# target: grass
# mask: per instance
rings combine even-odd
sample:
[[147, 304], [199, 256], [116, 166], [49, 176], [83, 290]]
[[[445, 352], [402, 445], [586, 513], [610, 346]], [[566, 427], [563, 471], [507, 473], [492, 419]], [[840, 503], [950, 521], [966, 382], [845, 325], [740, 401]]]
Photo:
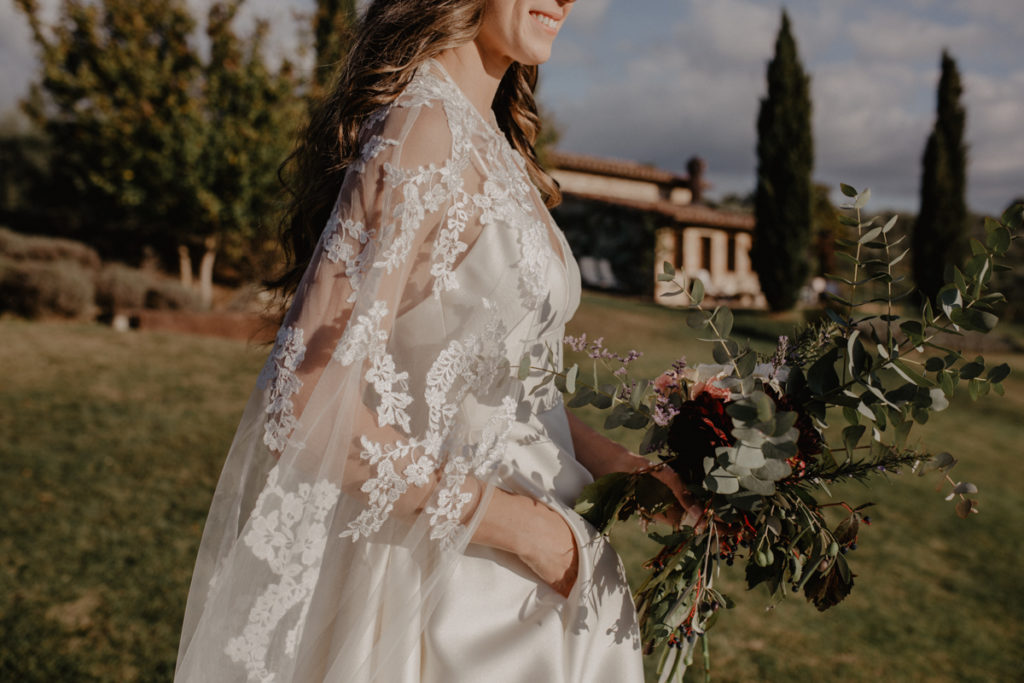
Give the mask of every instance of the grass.
[[[0, 681], [170, 681], [184, 602], [204, 515], [233, 431], [267, 349], [235, 342], [151, 333], [120, 334], [96, 325], [0, 321], [0, 364], [5, 370], [0, 388], [0, 655]], [[722, 574], [740, 607], [723, 615], [711, 642], [715, 681], [889, 681], [1020, 681], [1020, 654], [1024, 649], [1024, 602], [1018, 598], [1024, 516], [1017, 502], [1022, 483], [1020, 443], [1024, 442], [1024, 354], [1003, 357], [1015, 367], [1003, 399], [957, 400], [952, 410], [937, 416], [919, 434], [930, 446], [949, 450], [965, 460], [955, 472], [979, 484], [983, 513], [963, 522], [926, 479], [899, 477], [868, 492], [858, 487], [840, 493], [849, 500], [874, 500], [880, 504], [851, 561], [858, 578], [852, 595], [837, 609], [821, 614], [798, 598], [765, 612], [762, 592], [749, 593]], [[640, 348], [647, 353], [636, 370], [652, 376], [684, 353], [695, 363], [709, 358], [678, 311], [587, 294], [570, 331], [603, 334], [612, 349]], [[629, 566], [637, 566], [644, 552], [642, 535], [625, 533], [614, 539]]]
[[93, 325], [4, 322], [0, 322], [0, 367], [6, 368], [0, 392], [0, 505], [4, 511], [0, 531], [0, 681], [169, 681], [172, 675], [185, 598], [201, 528], [219, 471], [242, 407], [265, 353], [238, 343], [156, 334], [121, 334]]

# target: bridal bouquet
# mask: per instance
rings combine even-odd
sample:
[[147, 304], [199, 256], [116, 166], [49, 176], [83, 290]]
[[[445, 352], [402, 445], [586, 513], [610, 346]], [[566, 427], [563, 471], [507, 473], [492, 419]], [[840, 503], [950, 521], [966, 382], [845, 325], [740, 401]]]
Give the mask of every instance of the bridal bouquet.
[[[715, 578], [724, 566], [742, 565], [748, 587], [765, 584], [773, 600], [801, 593], [821, 611], [836, 605], [848, 595], [855, 581], [846, 552], [857, 547], [859, 527], [870, 523], [866, 503], [856, 505], [832, 498], [835, 485], [906, 471], [941, 477], [960, 517], [978, 512], [975, 485], [950, 476], [957, 460], [948, 453], [923, 453], [907, 444], [912, 425], [927, 422], [930, 412], [947, 409], [951, 397], [965, 385], [972, 398], [1001, 390], [1010, 369], [1007, 365], [988, 366], [982, 356], [970, 358], [938, 341], [968, 331], [989, 332], [998, 320], [993, 307], [1006, 299], [988, 286], [1021, 223], [1021, 206], [986, 224], [986, 241], [971, 240], [972, 255], [962, 269], [953, 268], [935, 306], [927, 300], [908, 318], [898, 304], [911, 293], [893, 269], [908, 254], [891, 235], [897, 219], [863, 221], [860, 214], [870, 195], [844, 185], [843, 192], [852, 199], [841, 222], [856, 230], [856, 239], [837, 242], [852, 266], [852, 278], [836, 278], [849, 294], [832, 297], [838, 306], [828, 309], [826, 318], [780, 341], [773, 355], [761, 356], [730, 338], [734, 318], [728, 307], [704, 308], [704, 286], [665, 264], [659, 280], [677, 285], [672, 294], [688, 298], [688, 324], [705, 332], [703, 341], [712, 344], [715, 363], [690, 367], [681, 360], [654, 379], [632, 379], [627, 366], [638, 354], [622, 357], [583, 337], [566, 339], [569, 345], [595, 359], [594, 382], [582, 380], [578, 365], [548, 377], [569, 396], [569, 407], [591, 405], [608, 412], [604, 426], [645, 430], [640, 451], [659, 460], [643, 471], [603, 476], [583, 491], [575, 509], [600, 531], [635, 517], [644, 526], [676, 501], [672, 492], [652, 474], [661, 467], [671, 467], [703, 507], [705, 516], [696, 526], [649, 535], [661, 548], [645, 565], [651, 574], [634, 595], [646, 654], [658, 652], [661, 680], [680, 680], [700, 640], [708, 669], [706, 633], [732, 601], [715, 587]], [[596, 367], [600, 361], [618, 362], [614, 384], [600, 384]], [[828, 507], [842, 512], [841, 521], [829, 525], [824, 513]]]

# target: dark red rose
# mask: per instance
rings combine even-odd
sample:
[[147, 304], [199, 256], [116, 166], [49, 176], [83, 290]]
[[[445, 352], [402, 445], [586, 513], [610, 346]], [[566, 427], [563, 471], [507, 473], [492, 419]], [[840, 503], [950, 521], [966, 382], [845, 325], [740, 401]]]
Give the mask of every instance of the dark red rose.
[[702, 481], [705, 477], [704, 464], [705, 457], [714, 457], [717, 447], [733, 445], [733, 440], [731, 435], [732, 419], [725, 411], [725, 402], [707, 393], [701, 393], [691, 400], [685, 402], [681, 405], [679, 414], [672, 420], [666, 440], [666, 446], [674, 457], [669, 464], [685, 483], [694, 484]]
[[795, 411], [798, 416], [794, 426], [798, 429], [799, 433], [797, 444], [798, 456], [809, 461], [814, 461], [813, 456], [821, 454], [823, 446], [823, 441], [819, 431], [814, 427], [811, 417], [805, 412], [789, 397], [785, 395], [777, 395], [771, 388], [765, 388], [767, 395], [771, 397], [775, 403], [777, 410], [782, 411]]

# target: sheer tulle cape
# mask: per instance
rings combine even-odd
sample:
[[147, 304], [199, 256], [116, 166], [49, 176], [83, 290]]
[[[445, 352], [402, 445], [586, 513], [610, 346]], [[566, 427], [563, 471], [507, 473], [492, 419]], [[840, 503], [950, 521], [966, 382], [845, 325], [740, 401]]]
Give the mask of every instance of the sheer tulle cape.
[[435, 62], [421, 69], [397, 101], [373, 117], [363, 129], [361, 160], [348, 170], [334, 210], [242, 418], [213, 499], [191, 585], [175, 680], [190, 681], [398, 681], [458, 557], [463, 553], [493, 487], [509, 475], [503, 459], [507, 433], [522, 412], [553, 406], [560, 400], [538, 371], [522, 382], [515, 375], [521, 356], [529, 353], [536, 368], [560, 364], [560, 329], [547, 329], [552, 304], [545, 284], [546, 270], [567, 256], [518, 154], [470, 104]]

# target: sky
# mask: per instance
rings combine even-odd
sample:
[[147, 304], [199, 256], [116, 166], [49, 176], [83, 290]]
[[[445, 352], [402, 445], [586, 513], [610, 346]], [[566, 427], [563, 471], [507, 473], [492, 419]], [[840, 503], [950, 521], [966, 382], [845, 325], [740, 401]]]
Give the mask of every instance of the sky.
[[[934, 118], [940, 54], [946, 47], [958, 62], [964, 87], [963, 102], [967, 109], [968, 203], [975, 212], [998, 213], [1014, 198], [1024, 195], [1024, 5], [1021, 0], [790, 0], [786, 4], [802, 61], [811, 78], [816, 180], [837, 187], [840, 182], [873, 189], [873, 207], [917, 211], [921, 155]], [[636, 160], [683, 173], [688, 158], [698, 155], [706, 159], [712, 197], [752, 191], [755, 181], [756, 117], [783, 5], [759, 0], [578, 0], [556, 41], [552, 59], [542, 67], [538, 99], [563, 133], [558, 147], [571, 152]], [[0, 0], [0, 113], [13, 110], [35, 73], [35, 58], [24, 19], [13, 8], [10, 0]], [[249, 0], [246, 16], [263, 15], [274, 22], [274, 49], [280, 54], [294, 54], [307, 39], [296, 30], [295, 12], [310, 12], [314, 0]], [[206, 0], [187, 0], [196, 8], [206, 7]], [[56, 0], [40, 0], [52, 12]], [[539, 8], [554, 0], [534, 0]]]

